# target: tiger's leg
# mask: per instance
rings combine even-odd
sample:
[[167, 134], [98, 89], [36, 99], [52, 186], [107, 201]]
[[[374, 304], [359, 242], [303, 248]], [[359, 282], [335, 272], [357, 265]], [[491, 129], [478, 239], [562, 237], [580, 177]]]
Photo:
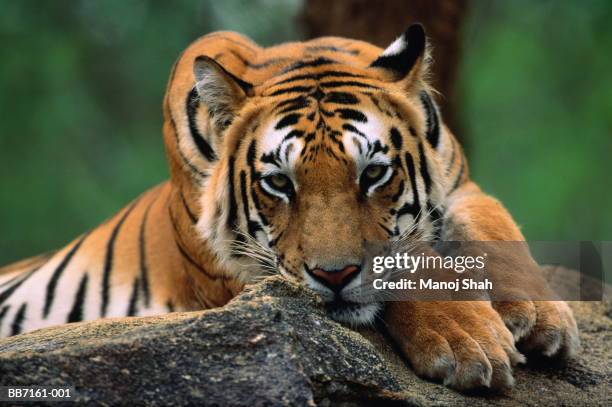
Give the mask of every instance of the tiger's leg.
[[[555, 298], [553, 293], [546, 287], [539, 284], [541, 273], [540, 267], [532, 258], [525, 243], [512, 246], [513, 250], [504, 249], [496, 251], [492, 245], [487, 245], [487, 273], [497, 279], [496, 291], [510, 299], [521, 298], [525, 301], [500, 301], [491, 303], [524, 351], [541, 353], [547, 356], [571, 357], [579, 347], [578, 330], [571, 310], [565, 301], [534, 301], [530, 299]], [[483, 193], [477, 185], [472, 182], [466, 182], [450, 195], [448, 202], [444, 240], [481, 241], [524, 241], [524, 237], [506, 209], [495, 199]], [[538, 285], [531, 296], [529, 291], [534, 289], [534, 285]]]
[[524, 357], [516, 350], [513, 337], [498, 314], [487, 301], [405, 301], [387, 303], [385, 319], [388, 331], [417, 374], [427, 378], [441, 381], [446, 385], [462, 391], [485, 387], [502, 391], [513, 386], [512, 366], [524, 361]]
[[[416, 373], [424, 377], [441, 381], [446, 385], [462, 391], [485, 387], [497, 390], [502, 390], [512, 387], [514, 380], [512, 374], [512, 366], [525, 360], [523, 356], [516, 350], [513, 336], [489, 301], [420, 301], [414, 300], [387, 302], [385, 310], [385, 320], [388, 332], [398, 345], [403, 354], [409, 361]], [[432, 247], [419, 247], [418, 252], [430, 257], [439, 255]], [[413, 298], [418, 299], [420, 295], [413, 291]], [[444, 270], [432, 271], [439, 276]]]
[[[418, 374], [429, 378], [442, 380], [446, 384], [461, 391], [483, 386], [500, 391], [513, 385], [511, 366], [525, 360], [515, 347], [515, 340], [522, 339], [523, 350], [537, 351], [549, 356], [571, 356], [578, 346], [577, 328], [571, 311], [564, 301], [531, 301], [527, 293], [512, 293], [515, 298], [524, 298], [524, 301], [489, 302], [485, 301], [423, 302], [391, 302], [387, 304], [385, 318], [389, 332]], [[475, 184], [468, 182], [461, 186], [449, 197], [445, 222], [444, 240], [482, 241], [506, 240], [511, 241], [524, 241], [523, 237], [511, 217], [499, 202], [481, 192]], [[539, 267], [530, 256], [528, 250], [515, 252], [510, 260], [506, 250], [496, 253], [488, 253], [487, 270], [493, 269], [492, 275], [513, 277], [520, 271], [524, 276], [540, 272]], [[506, 284], [509, 289], [513, 289], [512, 284]]]

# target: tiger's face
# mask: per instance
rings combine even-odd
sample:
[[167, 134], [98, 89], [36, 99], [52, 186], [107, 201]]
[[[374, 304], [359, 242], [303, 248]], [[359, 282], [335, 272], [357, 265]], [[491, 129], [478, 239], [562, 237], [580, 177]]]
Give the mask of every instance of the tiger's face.
[[[432, 147], [427, 140], [434, 126], [439, 127], [434, 107], [425, 91], [411, 92], [405, 81], [388, 81], [377, 69], [370, 67], [361, 69], [318, 58], [289, 67], [281, 74], [254, 88], [245, 83], [215, 83], [215, 74], [231, 75], [207, 59], [196, 73], [204, 95], [216, 86], [218, 95], [222, 86], [234, 86], [233, 91], [249, 94], [235, 116], [218, 122], [223, 128], [223, 153], [204, 191], [207, 206], [217, 208], [201, 218], [198, 228], [207, 240], [215, 242], [216, 251], [229, 270], [246, 281], [252, 280], [255, 269], [265, 276], [266, 270], [276, 269], [286, 278], [301, 282], [320, 294], [334, 318], [355, 324], [372, 322], [380, 304], [363, 300], [360, 296], [363, 276], [368, 263], [368, 247], [412, 236], [416, 239], [429, 236], [434, 229], [435, 220], [432, 209], [436, 207], [436, 161], [425, 158]], [[416, 43], [421, 52], [404, 77], [414, 70], [425, 45]], [[396, 57], [408, 45], [408, 41], [396, 47]], [[212, 118], [220, 116], [220, 112], [208, 109]]]
[[[273, 101], [248, 145], [243, 146], [244, 177], [239, 173], [239, 188], [245, 188], [243, 204], [248, 201], [250, 222], [245, 232], [273, 252], [276, 265], [283, 276], [303, 282], [320, 294], [336, 319], [368, 321], [378, 308], [378, 304], [360, 304], [362, 273], [367, 264], [366, 245], [397, 239], [407, 231], [417, 232], [432, 226], [426, 222], [417, 223], [421, 205], [419, 194], [429, 187], [417, 180], [415, 170], [424, 158], [423, 147], [417, 136], [417, 128], [422, 132], [424, 119], [408, 100], [402, 100], [403, 110], [393, 106], [395, 102], [381, 91], [367, 95], [359, 92], [327, 90], [320, 85], [311, 93], [287, 100]], [[288, 111], [278, 115], [279, 109]]]

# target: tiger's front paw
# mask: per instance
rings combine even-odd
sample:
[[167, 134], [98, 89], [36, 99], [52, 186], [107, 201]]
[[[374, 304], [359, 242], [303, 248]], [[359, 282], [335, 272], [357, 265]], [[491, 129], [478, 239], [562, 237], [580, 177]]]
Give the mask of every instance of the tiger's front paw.
[[570, 358], [575, 354], [580, 345], [577, 326], [571, 310], [565, 301], [508, 301], [492, 303], [510, 331], [513, 333], [515, 340], [519, 341], [520, 348], [526, 352], [533, 353], [539, 353], [549, 357]]
[[398, 302], [388, 303], [386, 317], [389, 332], [411, 364], [417, 374], [430, 379], [441, 380], [444, 384], [461, 391], [479, 388], [490, 388], [494, 390], [505, 390], [513, 386], [512, 366], [518, 363], [524, 362], [524, 357], [516, 350], [513, 337], [499, 316], [488, 302], [470, 301], [472, 302]]

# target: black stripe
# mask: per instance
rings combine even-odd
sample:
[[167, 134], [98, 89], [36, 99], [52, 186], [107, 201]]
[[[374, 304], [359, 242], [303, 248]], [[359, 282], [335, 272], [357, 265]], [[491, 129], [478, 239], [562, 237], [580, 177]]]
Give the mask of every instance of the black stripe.
[[192, 224], [196, 224], [198, 219], [189, 206], [183, 193], [180, 189], [179, 192], [181, 199], [183, 205], [187, 214], [190, 219]]
[[402, 146], [402, 136], [398, 129], [394, 127], [393, 126], [390, 130], [390, 138], [392, 143], [395, 148], [395, 149], [400, 150]]
[[292, 113], [285, 116], [280, 120], [279, 120], [275, 126], [275, 130], [279, 130], [289, 126], [294, 125], [298, 122], [301, 116], [301, 114], [296, 113]]
[[19, 309], [11, 326], [11, 335], [16, 335], [22, 332], [22, 324], [25, 318], [26, 308], [27, 310], [27, 305], [24, 301]]
[[277, 236], [271, 240], [269, 242], [269, 247], [275, 247], [277, 244], [279, 240], [284, 234], [284, 230], [281, 230]]
[[197, 127], [196, 118], [197, 111], [200, 104], [199, 96], [196, 88], [194, 87], [188, 94], [186, 102], [186, 108], [188, 119], [188, 123], [191, 136], [195, 144], [201, 155], [205, 157], [209, 161], [215, 161], [217, 157], [214, 151], [208, 142], [204, 138]]
[[110, 279], [113, 265], [115, 246], [116, 240], [122, 226], [125, 221], [138, 202], [138, 199], [126, 210], [113, 229], [107, 245], [104, 267], [103, 273], [102, 290], [101, 317], [106, 316], [110, 293]]
[[403, 194], [405, 186], [404, 180], [401, 180], [399, 186], [398, 185], [398, 190], [395, 194], [391, 196], [391, 200], [396, 203]]
[[[192, 174], [200, 177], [201, 178], [205, 178], [208, 176], [203, 172], [188, 159], [185, 155], [181, 148], [178, 136], [178, 133], [175, 121], [173, 117], [170, 109], [168, 109], [170, 116], [170, 120], [173, 130], [175, 138], [177, 150], [184, 164], [188, 166]], [[201, 186], [201, 179], [196, 179], [197, 184]]]
[[[255, 188], [251, 188], [251, 197], [253, 201], [259, 216], [263, 224], [263, 225], [268, 226], [270, 223], [266, 216], [265, 215], [261, 213], [261, 204], [259, 200], [259, 197]], [[251, 172], [251, 182], [253, 182], [253, 176]]]
[[[292, 130], [286, 135], [285, 135], [281, 143], [283, 143], [288, 140], [292, 138], [301, 138], [304, 134], [304, 132], [300, 130]], [[287, 157], [290, 152], [289, 148], [288, 150], [287, 148], [285, 156], [286, 155], [285, 159], [288, 161]]]
[[74, 245], [62, 260], [53, 273], [47, 285], [46, 289], [46, 293], [45, 304], [43, 312], [43, 316], [45, 319], [48, 315], [52, 306], [55, 294], [55, 290], [58, 283], [59, 279], [74, 255], [79, 249], [89, 233], [87, 233], [80, 238], [78, 242]]
[[176, 223], [176, 220], [173, 215], [172, 211], [170, 207], [168, 207], [168, 212], [171, 224], [174, 230], [174, 237], [175, 243], [181, 255], [192, 265], [199, 271], [210, 279], [215, 280], [221, 279], [225, 280], [229, 278], [224, 275], [215, 275], [211, 274], [203, 268], [189, 255], [187, 251], [184, 247], [181, 238], [181, 234]]
[[[36, 268], [36, 269], [30, 271], [25, 274], [25, 277], [22, 273], [18, 276], [22, 278], [16, 282], [1, 293], [0, 294], [0, 305], [5, 302], [15, 290], [25, 281], [36, 271], [40, 268]], [[11, 279], [12, 282], [15, 279]]]
[[352, 120], [365, 123], [368, 121], [366, 115], [359, 111], [354, 109], [344, 108], [339, 108], [341, 109], [336, 109], [334, 112], [339, 114], [341, 119], [348, 120]]
[[[254, 180], [259, 177], [259, 172], [256, 170], [255, 165], [256, 151], [257, 147], [255, 138], [250, 143], [248, 150], [247, 157], [247, 163], [250, 169], [249, 178], [252, 185], [254, 184]], [[268, 219], [261, 212], [261, 205], [255, 188], [250, 188], [251, 195], [251, 199], [252, 199], [257, 212], [263, 224], [267, 226], [269, 223]], [[294, 133], [294, 130], [285, 136], [285, 140], [290, 134]]]
[[411, 186], [413, 190], [413, 196], [414, 202], [412, 203], [420, 208], [420, 202], [419, 195], [416, 178], [416, 173], [415, 168], [414, 161], [410, 153], [406, 152], [405, 155], [406, 164], [408, 168], [408, 172], [410, 177], [411, 182]]
[[254, 167], [254, 163], [256, 158], [256, 139], [252, 139], [249, 145], [247, 152], [247, 163], [250, 167]]
[[348, 72], [336, 71], [326, 71], [315, 74], [304, 74], [293, 76], [275, 83], [269, 86], [276, 86], [287, 83], [303, 80], [319, 80], [326, 77], [341, 77], [360, 78], [364, 78], [365, 76]]
[[87, 290], [88, 279], [88, 275], [89, 274], [85, 273], [81, 280], [72, 308], [67, 318], [67, 323], [83, 321], [83, 306], [85, 301], [85, 297]]
[[225, 280], [228, 278], [223, 275], [215, 275], [211, 274], [203, 268], [190, 256], [182, 245], [175, 239], [175, 241], [180, 253], [183, 257], [185, 259], [194, 267], [201, 273], [207, 277], [212, 280]]
[[383, 224], [379, 222], [378, 224], [388, 235], [390, 237], [394, 235], [393, 231], [392, 231]]
[[[228, 173], [229, 201], [229, 210], [227, 218], [227, 227], [232, 233], [237, 229], [237, 203], [235, 195], [234, 186], [234, 173], [235, 157], [230, 155]], [[239, 234], [238, 237], [242, 237]]]
[[342, 126], [343, 129], [350, 132], [354, 133], [365, 139], [368, 143], [369, 145], [369, 142], [366, 135], [362, 132], [356, 128], [352, 125], [348, 123], [344, 123]]
[[302, 109], [306, 108], [310, 106], [310, 102], [307, 98], [302, 95], [291, 99], [289, 99], [279, 103], [276, 108], [278, 109], [284, 106], [287, 106], [278, 112], [278, 114], [283, 114]]
[[426, 124], [427, 126], [426, 137], [428, 141], [433, 148], [437, 148], [439, 141], [440, 132], [439, 125], [439, 120], [436, 108], [430, 96], [423, 90], [420, 95], [421, 101], [425, 109], [427, 116]]
[[301, 95], [298, 96], [283, 100], [277, 103], [275, 109], [279, 109], [288, 105], [292, 105], [297, 104], [301, 105], [306, 104], [306, 106], [308, 101], [305, 96]]
[[376, 86], [360, 82], [354, 81], [330, 81], [328, 82], [322, 82], [321, 81], [320, 86], [326, 88], [333, 88], [346, 86], [359, 87], [375, 89], [381, 89], [377, 87]]
[[371, 146], [369, 145], [368, 157], [372, 157], [378, 152], [388, 153], [389, 147], [381, 143], [380, 140], [376, 140]]
[[275, 91], [270, 94], [269, 96], [275, 96], [287, 93], [297, 92], [301, 92], [306, 93], [313, 89], [311, 88], [313, 87], [305, 86], [293, 86], [295, 87], [283, 88]]
[[[207, 176], [197, 168], [194, 164], [190, 162], [184, 154], [180, 147], [177, 128], [176, 123], [174, 119], [172, 110], [169, 104], [167, 94], [164, 100], [163, 105], [164, 111], [167, 111], [170, 118], [170, 122], [174, 133], [174, 137], [177, 144], [177, 150], [184, 164], [189, 167], [193, 175], [197, 175], [202, 178], [204, 178]], [[181, 53], [173, 65], [169, 81], [166, 89], [171, 89], [174, 81], [177, 66], [183, 55], [183, 53]], [[198, 185], [201, 185], [201, 179], [194, 179]]]
[[412, 215], [415, 219], [415, 222], [420, 209], [418, 205], [416, 207], [415, 205], [408, 202], [406, 202], [397, 212], [397, 216], [396, 214], [397, 219], [398, 219], [404, 215], [408, 214]]
[[333, 64], [338, 62], [327, 58], [321, 57], [315, 59], [298, 62], [286, 68], [282, 71], [283, 74], [286, 73], [304, 68]]
[[453, 191], [457, 189], [461, 183], [465, 169], [465, 161], [464, 156], [461, 152], [460, 155], [461, 162], [460, 166], [460, 170], [453, 184], [451, 191]]
[[273, 164], [279, 167], [281, 166], [275, 151], [272, 151], [264, 154], [260, 157], [260, 161], [267, 163]]
[[251, 221], [250, 216], [249, 202], [248, 200], [246, 182], [246, 172], [241, 170], [240, 177], [241, 197], [242, 197], [244, 213], [245, 219], [247, 223], [247, 229], [248, 233], [251, 237], [255, 238], [257, 232], [263, 229], [258, 222]]
[[418, 144], [419, 151], [420, 169], [421, 175], [424, 181], [426, 194], [429, 194], [431, 190], [432, 181], [430, 176], [428, 167], [427, 158], [424, 152], [422, 143]]
[[146, 226], [150, 209], [156, 201], [159, 196], [158, 194], [156, 198], [151, 201], [145, 210], [142, 221], [140, 226], [139, 235], [139, 258], [140, 274], [140, 278], [142, 282], [141, 286], [142, 286], [145, 304], [146, 307], [149, 307], [150, 303], [150, 290], [148, 278], [148, 268], [146, 256]]
[[413, 203], [406, 202], [402, 207], [398, 210], [397, 217], [398, 218], [405, 214], [411, 214], [417, 222], [417, 217], [420, 211], [420, 206], [419, 195], [417, 187], [416, 179], [414, 162], [410, 153], [406, 152], [405, 157], [406, 164], [411, 183], [411, 186], [413, 190]]
[[10, 305], [4, 305], [0, 310], [0, 333], [1, 331], [3, 319], [6, 314], [10, 308]]
[[[246, 183], [246, 173], [244, 170], [240, 172], [240, 186], [241, 192], [240, 190], [242, 200], [243, 210], [245, 218], [245, 221], [248, 223], [250, 219], [250, 212], [248, 203]], [[254, 234], [250, 235], [254, 237]]]
[[333, 91], [327, 94], [324, 99], [324, 103], [329, 103], [349, 105], [354, 105], [359, 103], [359, 99], [354, 95], [350, 93]]
[[137, 277], [134, 280], [132, 292], [130, 298], [127, 314], [128, 317], [136, 315], [138, 311], [137, 307], [140, 281]]

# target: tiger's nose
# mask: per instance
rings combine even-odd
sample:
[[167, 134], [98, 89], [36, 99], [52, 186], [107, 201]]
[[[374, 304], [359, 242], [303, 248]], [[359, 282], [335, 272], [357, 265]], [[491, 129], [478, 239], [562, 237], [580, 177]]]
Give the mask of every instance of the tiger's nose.
[[355, 265], [350, 265], [338, 270], [324, 270], [321, 268], [314, 268], [311, 272], [317, 279], [334, 291], [338, 291], [348, 284], [358, 273], [361, 268]]

